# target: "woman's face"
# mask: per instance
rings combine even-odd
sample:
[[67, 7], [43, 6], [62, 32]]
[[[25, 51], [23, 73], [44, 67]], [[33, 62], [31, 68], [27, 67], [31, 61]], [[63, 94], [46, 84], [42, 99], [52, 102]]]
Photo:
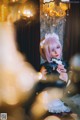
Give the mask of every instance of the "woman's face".
[[55, 41], [51, 51], [51, 58], [54, 58], [61, 59], [62, 53], [62, 48], [60, 44], [56, 42]]

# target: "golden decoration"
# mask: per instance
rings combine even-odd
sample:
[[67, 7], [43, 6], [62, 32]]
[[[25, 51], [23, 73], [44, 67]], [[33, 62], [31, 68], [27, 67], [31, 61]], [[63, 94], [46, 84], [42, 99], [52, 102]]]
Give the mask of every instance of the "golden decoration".
[[10, 22], [14, 22], [18, 20], [23, 17], [28, 18], [34, 17], [36, 13], [36, 9], [38, 9], [36, 4], [33, 2], [32, 2], [25, 0], [0, 0], [0, 22], [6, 22], [4, 21]]
[[8, 9], [7, 5], [3, 4], [1, 5], [0, 6], [0, 21], [3, 22], [7, 20], [8, 10]]
[[66, 10], [69, 9], [69, 4], [67, 3], [61, 3], [61, 2], [57, 4], [55, 1], [49, 1], [51, 2], [47, 2], [43, 3], [42, 7], [43, 5], [43, 13], [47, 16], [54, 17], [52, 16], [60, 17], [64, 17], [66, 14]]

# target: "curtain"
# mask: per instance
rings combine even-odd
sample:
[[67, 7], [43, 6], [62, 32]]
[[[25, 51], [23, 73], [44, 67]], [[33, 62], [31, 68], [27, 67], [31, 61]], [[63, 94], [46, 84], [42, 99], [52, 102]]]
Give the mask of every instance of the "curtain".
[[18, 48], [21, 53], [24, 54], [25, 58], [26, 56], [26, 60], [28, 60], [36, 70], [39, 70], [40, 62], [40, 55], [39, 51], [40, 37], [40, 17], [39, 10], [40, 12], [39, 7], [39, 1], [37, 0], [37, 1], [35, 0], [38, 7], [37, 13], [35, 17], [37, 19], [27, 18], [22, 18], [14, 23], [16, 28], [17, 38]]
[[68, 60], [69, 61], [71, 57], [78, 53], [80, 53], [80, 3], [74, 3], [76, 4], [72, 3], [71, 4], [70, 8], [67, 12], [66, 19], [65, 31], [64, 34], [65, 32], [64, 36], [64, 40], [63, 51], [63, 55], [64, 59]]

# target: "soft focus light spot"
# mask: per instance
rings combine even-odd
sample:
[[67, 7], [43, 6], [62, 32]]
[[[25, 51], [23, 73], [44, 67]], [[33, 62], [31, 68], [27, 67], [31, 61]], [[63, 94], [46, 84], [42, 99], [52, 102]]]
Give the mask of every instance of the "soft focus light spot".
[[42, 116], [42, 114], [43, 116], [45, 112], [46, 114], [46, 110], [44, 108], [44, 104], [41, 103], [36, 101], [33, 105], [31, 109], [31, 113], [34, 114], [32, 115], [36, 117], [34, 118], [38, 118]]
[[70, 61], [70, 66], [71, 64], [72, 69], [76, 70], [80, 70], [80, 54], [76, 54], [76, 55], [72, 57]]
[[20, 13], [20, 10], [18, 10], [18, 13]]
[[[33, 90], [31, 90], [33, 86], [34, 86], [37, 81], [38, 83], [38, 77], [37, 73], [33, 68], [27, 61], [25, 63], [25, 60], [22, 54], [17, 50], [17, 46], [15, 40], [15, 32], [13, 24], [9, 23], [5, 23], [7, 22], [3, 23], [0, 23], [0, 103], [2, 104], [3, 102], [8, 104], [10, 105], [14, 105], [19, 103], [23, 100], [24, 102], [25, 98], [27, 99], [32, 91]], [[7, 39], [6, 37], [7, 35]]]
[[10, 105], [14, 105], [18, 103], [18, 101], [17, 97], [18, 97], [16, 93], [16, 89], [14, 87], [8, 86], [8, 89], [7, 87], [3, 89], [2, 93], [3, 97], [3, 101], [8, 104]]
[[42, 79], [42, 73], [40, 72], [38, 72], [38, 78], [39, 80]]
[[29, 10], [25, 10], [23, 11], [23, 15], [24, 15], [28, 17], [32, 17], [33, 15], [31, 11]]
[[45, 120], [62, 120], [56, 116], [49, 116], [44, 119]]
[[40, 93], [37, 97], [35, 102], [32, 107], [31, 111], [33, 115], [37, 118], [38, 116], [38, 118], [45, 114], [47, 109], [46, 110], [47, 107], [46, 106], [48, 102], [48, 96], [47, 91], [44, 91]]

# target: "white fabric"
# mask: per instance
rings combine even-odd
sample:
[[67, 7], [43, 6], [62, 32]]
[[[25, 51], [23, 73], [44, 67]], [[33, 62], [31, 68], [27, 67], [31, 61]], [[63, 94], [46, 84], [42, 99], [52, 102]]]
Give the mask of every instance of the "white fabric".
[[69, 112], [70, 112], [70, 108], [69, 107], [64, 105], [64, 102], [60, 101], [62, 100], [57, 99], [53, 101], [49, 103], [48, 102], [47, 108], [49, 112], [54, 113]]

